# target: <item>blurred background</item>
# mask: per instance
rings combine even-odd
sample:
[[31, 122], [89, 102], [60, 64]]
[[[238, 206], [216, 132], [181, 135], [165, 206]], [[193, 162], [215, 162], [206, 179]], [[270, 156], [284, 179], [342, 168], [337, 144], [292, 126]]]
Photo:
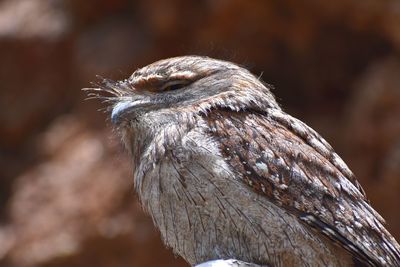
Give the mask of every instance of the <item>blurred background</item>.
[[332, 1], [304, 0], [301, 5], [295, 0], [272, 1], [218, 0], [199, 1], [191, 0], [84, 0], [0, 0], [0, 266], [14, 267], [25, 266], [57, 267], [76, 266], [120, 267], [129, 266], [188, 266], [163, 246], [149, 218], [142, 211], [133, 189], [133, 181], [127, 156], [112, 130], [108, 115], [97, 111], [103, 106], [97, 101], [84, 101], [85, 95], [80, 89], [88, 86], [99, 75], [113, 79], [127, 78], [135, 69], [162, 58], [188, 54], [206, 55], [239, 63], [275, 86], [274, 92], [285, 110], [309, 124], [328, 140], [356, 174], [373, 205], [386, 219], [390, 230], [399, 241], [400, 233], [400, 2], [396, 0], [342, 0]]

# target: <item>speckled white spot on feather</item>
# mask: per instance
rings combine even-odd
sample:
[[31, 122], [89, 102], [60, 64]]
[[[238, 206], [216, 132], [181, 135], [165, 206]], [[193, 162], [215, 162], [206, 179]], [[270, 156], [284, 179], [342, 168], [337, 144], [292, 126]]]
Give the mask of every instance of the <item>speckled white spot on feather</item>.
[[278, 186], [279, 188], [284, 190], [288, 188], [289, 187], [285, 184], [279, 184]]
[[256, 162], [256, 166], [259, 170], [267, 172], [268, 170], [268, 168], [267, 164], [266, 164], [262, 162], [258, 162], [257, 164]]

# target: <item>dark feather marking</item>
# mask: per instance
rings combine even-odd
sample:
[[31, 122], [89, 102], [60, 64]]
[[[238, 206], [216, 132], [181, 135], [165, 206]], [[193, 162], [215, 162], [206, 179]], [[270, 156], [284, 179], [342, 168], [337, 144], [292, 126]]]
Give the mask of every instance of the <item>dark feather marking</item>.
[[173, 231], [174, 233], [177, 246], [178, 251], [179, 249], [180, 244], [179, 240], [178, 235], [178, 230], [179, 230], [176, 225], [176, 215], [173, 209], [172, 208], [172, 204], [170, 198], [168, 201], [170, 211], [172, 218], [172, 223]]
[[369, 255], [365, 254], [363, 250], [357, 246], [356, 246], [350, 241], [341, 234], [334, 228], [328, 224], [319, 219], [313, 215], [309, 214], [304, 214], [299, 216], [300, 219], [308, 225], [319, 232], [322, 231], [322, 233], [332, 241], [340, 244], [346, 248], [350, 252], [358, 254], [365, 261], [374, 266], [376, 266], [376, 262], [369, 260]]
[[185, 212], [187, 219], [189, 227], [190, 228], [192, 228], [192, 224], [191, 219], [189, 215], [189, 211], [187, 206], [187, 202], [185, 200], [184, 204], [185, 210], [187, 212]]

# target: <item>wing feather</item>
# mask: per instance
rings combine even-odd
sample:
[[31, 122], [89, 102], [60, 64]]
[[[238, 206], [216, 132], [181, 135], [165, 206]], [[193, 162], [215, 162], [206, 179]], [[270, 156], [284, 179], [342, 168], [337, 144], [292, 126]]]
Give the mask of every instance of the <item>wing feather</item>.
[[264, 114], [247, 111], [238, 112], [214, 110], [207, 115], [212, 135], [219, 141], [221, 151], [231, 166], [236, 172], [252, 189], [264, 195], [273, 202], [289, 211], [311, 228], [347, 249], [353, 255], [359, 259], [373, 266], [400, 266], [400, 247], [383, 225], [385, 220], [369, 205], [363, 190], [353, 174], [328, 143], [317, 133], [302, 122], [279, 110], [273, 110]]

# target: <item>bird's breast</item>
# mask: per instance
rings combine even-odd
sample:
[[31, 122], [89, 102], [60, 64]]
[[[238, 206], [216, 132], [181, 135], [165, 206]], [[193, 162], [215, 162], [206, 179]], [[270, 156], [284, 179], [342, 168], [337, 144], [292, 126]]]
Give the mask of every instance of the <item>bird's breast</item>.
[[319, 263], [328, 262], [337, 263], [337, 266], [345, 266], [349, 257], [323, 240], [317, 235], [306, 230], [300, 222], [295, 217], [258, 194], [242, 183], [241, 178], [228, 164], [219, 152], [218, 144], [202, 132], [194, 130], [182, 136], [180, 140], [175, 139], [175, 143], [163, 146], [165, 155], [145, 171], [141, 172], [142, 177], [141, 187], [137, 188], [143, 205], [152, 217], [166, 244], [191, 264], [197, 264], [211, 259], [224, 258], [234, 258], [260, 264], [269, 264], [273, 266], [318, 266], [316, 259], [321, 258]]

